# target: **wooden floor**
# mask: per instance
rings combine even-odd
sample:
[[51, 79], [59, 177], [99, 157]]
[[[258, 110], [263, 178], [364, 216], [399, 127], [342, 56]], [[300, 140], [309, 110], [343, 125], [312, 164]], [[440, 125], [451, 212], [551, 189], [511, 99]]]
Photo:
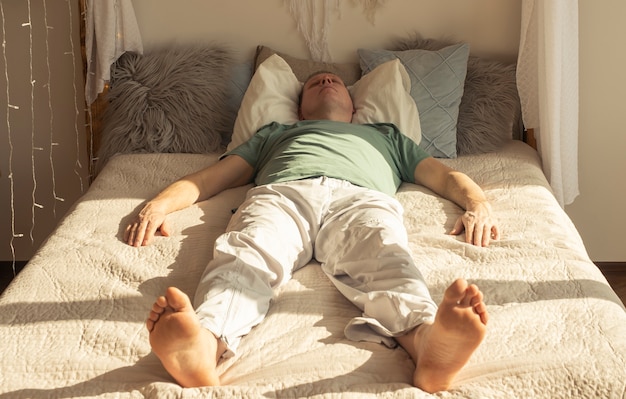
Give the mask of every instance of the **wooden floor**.
[[[13, 262], [5, 261], [0, 261], [0, 293], [2, 293], [10, 283], [14, 276], [13, 266]], [[15, 274], [19, 273], [26, 263], [27, 262], [17, 261], [15, 264]]]
[[[620, 298], [622, 303], [626, 304], [626, 263], [619, 262], [621, 263], [598, 263], [598, 265], [609, 282]], [[0, 262], [0, 294], [9, 284], [13, 277], [12, 262]], [[16, 271], [19, 272], [24, 266], [26, 262], [16, 262]]]

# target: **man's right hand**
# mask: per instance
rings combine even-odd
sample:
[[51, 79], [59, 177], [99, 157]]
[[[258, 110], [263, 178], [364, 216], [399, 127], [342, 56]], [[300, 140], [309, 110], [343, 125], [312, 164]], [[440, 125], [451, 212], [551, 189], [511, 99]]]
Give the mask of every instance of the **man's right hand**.
[[238, 155], [224, 157], [225, 158], [201, 170], [186, 176], [176, 181], [167, 187], [154, 198], [147, 203], [132, 222], [125, 228], [124, 241], [128, 244], [135, 247], [150, 245], [157, 231], [166, 237], [170, 235], [170, 229], [165, 216], [175, 211], [183, 209], [199, 201], [205, 200], [229, 188], [237, 187], [251, 182], [254, 174], [254, 168]]
[[170, 230], [169, 225], [166, 219], [166, 214], [162, 212], [153, 209], [153, 208], [149, 202], [140, 212], [134, 220], [125, 228], [124, 241], [129, 245], [136, 247], [150, 245], [157, 231], [160, 231], [161, 235], [168, 237], [170, 234]]

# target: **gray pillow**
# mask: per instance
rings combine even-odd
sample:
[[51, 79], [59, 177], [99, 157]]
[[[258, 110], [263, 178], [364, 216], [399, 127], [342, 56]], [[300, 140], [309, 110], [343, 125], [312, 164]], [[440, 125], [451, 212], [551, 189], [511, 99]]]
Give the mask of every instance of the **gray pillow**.
[[[516, 81], [516, 66], [513, 62], [508, 64], [470, 55], [468, 61], [467, 72], [463, 94], [459, 108], [457, 128], [457, 154], [462, 155], [491, 152], [498, 150], [504, 143], [513, 139], [521, 139], [523, 129], [521, 123], [521, 108]], [[413, 49], [438, 50], [455, 43], [449, 40], [423, 39], [416, 35], [415, 37], [398, 40], [391, 49], [398, 51]]]
[[456, 129], [460, 103], [463, 92], [469, 53], [469, 45], [460, 43], [449, 46], [436, 50], [414, 49], [395, 51], [358, 49], [361, 68], [364, 74], [368, 73], [382, 63], [397, 58], [402, 62], [411, 79], [411, 95], [416, 103], [419, 114], [422, 133], [421, 147], [433, 156], [443, 158], [455, 158], [457, 153], [456, 148], [457, 134]]
[[228, 106], [229, 94], [233, 87], [229, 80], [233, 70], [233, 61], [230, 50], [220, 45], [208, 44], [184, 46], [176, 45], [166, 47], [144, 54], [124, 53], [112, 67], [111, 87], [108, 93], [108, 104], [104, 113], [102, 139], [98, 155], [97, 171], [101, 169], [110, 157], [117, 153], [209, 153], [223, 150], [229, 140], [236, 115]]

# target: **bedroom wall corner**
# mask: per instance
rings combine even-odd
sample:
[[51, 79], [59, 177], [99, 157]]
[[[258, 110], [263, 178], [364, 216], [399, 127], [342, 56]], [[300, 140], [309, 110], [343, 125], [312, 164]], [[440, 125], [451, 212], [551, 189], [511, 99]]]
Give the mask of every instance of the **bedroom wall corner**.
[[610, 0], [605, 2], [579, 2], [580, 101], [579, 128], [579, 174], [580, 196], [565, 209], [579, 231], [592, 260], [596, 262], [626, 262], [626, 213], [624, 207], [626, 192], [624, 177], [626, 170], [626, 129], [623, 121], [624, 95], [626, 91], [626, 76], [623, 72], [623, 66], [626, 62], [626, 54], [614, 43], [626, 38], [626, 25], [622, 22], [626, 12], [626, 3], [620, 0]]

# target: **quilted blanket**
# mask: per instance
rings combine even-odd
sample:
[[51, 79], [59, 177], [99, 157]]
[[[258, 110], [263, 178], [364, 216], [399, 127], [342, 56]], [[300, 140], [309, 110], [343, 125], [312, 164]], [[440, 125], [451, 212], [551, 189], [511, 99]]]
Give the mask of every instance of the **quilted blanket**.
[[247, 187], [234, 189], [171, 215], [174, 233], [169, 237], [158, 237], [151, 247], [134, 248], [122, 243], [123, 229], [142, 204], [175, 179], [216, 161], [218, 155], [164, 154], [121, 155], [114, 157], [0, 299], [0, 398], [190, 398], [367, 397], [406, 398], [622, 398], [626, 396], [626, 313], [623, 305], [590, 259], [572, 222], [556, 202], [543, 175], [536, 152], [521, 142], [511, 142], [502, 151], [444, 161], [468, 174], [483, 187], [498, 217], [503, 237], [485, 249], [465, 244], [462, 237], [446, 235], [462, 209], [419, 186], [405, 183], [396, 195], [405, 207], [405, 223], [409, 233], [413, 255], [438, 303], [447, 284], [461, 276], [482, 288], [490, 315], [487, 337], [448, 391], [431, 395], [411, 386], [413, 363], [403, 349], [346, 340], [343, 326], [360, 312], [337, 292], [314, 261], [294, 274], [293, 279], [278, 290], [266, 319], [241, 341], [237, 356], [218, 365], [224, 387], [181, 389], [164, 370], [150, 348], [144, 321], [153, 302], [171, 284], [192, 295], [202, 272], [211, 257], [214, 239], [223, 231], [235, 207], [241, 202]]

